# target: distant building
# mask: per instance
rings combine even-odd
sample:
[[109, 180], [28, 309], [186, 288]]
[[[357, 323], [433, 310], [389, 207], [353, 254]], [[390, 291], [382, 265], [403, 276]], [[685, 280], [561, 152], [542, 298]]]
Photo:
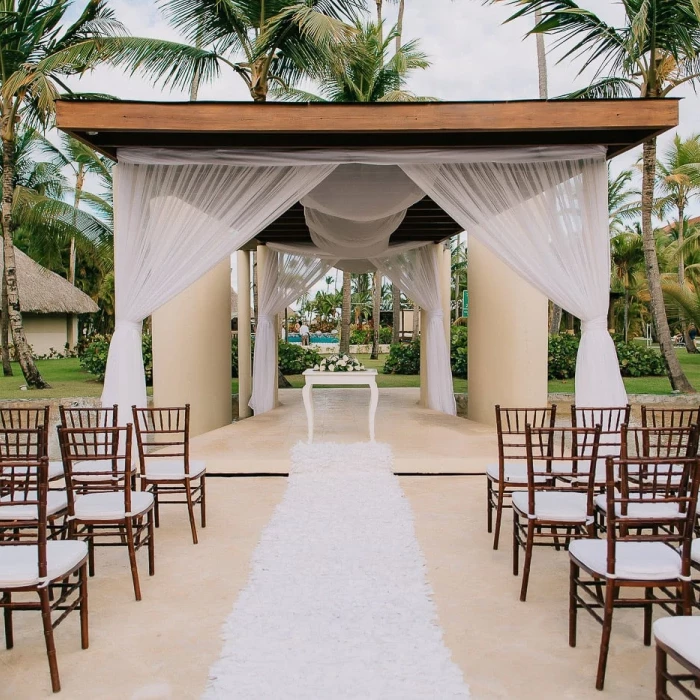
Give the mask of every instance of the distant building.
[[[35, 355], [47, 355], [53, 350], [60, 353], [64, 352], [67, 344], [71, 347], [77, 340], [78, 315], [98, 312], [99, 307], [89, 296], [71, 284], [64, 278], [40, 265], [20, 250], [15, 248], [16, 263], [20, 303], [26, 335]], [[3, 260], [0, 254], [0, 275], [3, 269]]]

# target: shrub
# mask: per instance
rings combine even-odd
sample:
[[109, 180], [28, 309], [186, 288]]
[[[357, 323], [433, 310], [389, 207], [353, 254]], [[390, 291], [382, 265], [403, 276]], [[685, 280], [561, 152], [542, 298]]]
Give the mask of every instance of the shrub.
[[573, 335], [564, 333], [555, 335], [549, 337], [548, 350], [548, 375], [549, 379], [567, 379], [573, 377], [575, 373], [576, 359], [579, 343], [579, 338]]
[[[104, 381], [109, 347], [111, 336], [96, 334], [86, 340], [79, 350], [79, 359], [81, 367], [87, 372], [96, 376], [99, 381]], [[142, 334], [142, 348], [145, 376], [147, 385], [151, 385], [153, 372], [152, 353], [152, 336], [148, 334]]]
[[631, 342], [617, 342], [616, 347], [620, 369], [622, 376], [634, 377], [647, 376], [661, 376], [665, 374], [665, 365], [662, 357], [660, 353], [639, 343]]
[[468, 354], [468, 334], [466, 326], [451, 326], [451, 348], [450, 350], [452, 375], [456, 377], [467, 378]]
[[286, 375], [301, 374], [304, 370], [309, 369], [321, 361], [321, 355], [316, 351], [310, 348], [306, 348], [299, 345], [285, 342], [280, 340], [278, 352], [279, 366], [282, 373]]
[[412, 375], [420, 373], [420, 343], [418, 339], [410, 343], [394, 344], [390, 346], [389, 356], [386, 359], [383, 370], [387, 374], [393, 374]]
[[[361, 329], [356, 328], [351, 330], [350, 337], [350, 345], [371, 345], [373, 341], [373, 331], [371, 328]], [[392, 326], [382, 326], [379, 330], [379, 344], [390, 344], [392, 339]]]
[[[232, 336], [231, 345], [231, 353], [232, 375], [233, 378], [238, 378], [238, 335]], [[254, 347], [254, 336], [251, 336], [251, 365], [252, 367], [252, 362]]]

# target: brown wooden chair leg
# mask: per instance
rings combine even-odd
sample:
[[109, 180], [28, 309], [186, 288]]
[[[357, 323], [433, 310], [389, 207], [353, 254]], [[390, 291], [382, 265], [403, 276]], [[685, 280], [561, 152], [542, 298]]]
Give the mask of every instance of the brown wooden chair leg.
[[158, 495], [159, 497], [158, 488], [158, 484], [153, 484], [152, 492], [154, 497], [155, 526], [157, 529], [160, 525], [159, 508], [159, 504]]
[[692, 615], [693, 598], [692, 585], [691, 581], [682, 581], [681, 586], [681, 593], [683, 602], [682, 605], [682, 615]]
[[155, 560], [154, 537], [154, 513], [152, 509], [148, 514], [147, 518], [148, 526], [148, 548], [149, 570], [149, 575], [153, 576], [155, 572]]
[[88, 612], [88, 576], [85, 564], [79, 570], [78, 574], [80, 585], [80, 607], [81, 643], [81, 647], [86, 650], [89, 646], [89, 629], [88, 625], [89, 621]]
[[518, 576], [519, 568], [519, 554], [518, 531], [519, 517], [515, 510], [513, 512], [513, 535], [512, 558], [512, 570], [514, 576]]
[[502, 519], [503, 508], [503, 504], [505, 493], [505, 488], [500, 484], [499, 484], [496, 509], [496, 519], [493, 546], [494, 551], [498, 549]]
[[570, 564], [569, 599], [569, 647], [576, 647], [577, 635], [577, 612], [578, 606], [576, 597], [577, 595], [577, 583], [580, 572], [579, 567], [571, 559]]
[[487, 477], [486, 481], [487, 499], [487, 532], [492, 534], [493, 520], [493, 516], [492, 493], [493, 493], [492, 484], [491, 480]]
[[133, 526], [131, 520], [127, 518], [126, 525], [126, 530], [127, 544], [130, 564], [134, 591], [135, 597], [137, 601], [141, 601], [141, 593], [140, 586], [134, 541]]
[[[14, 645], [13, 634], [13, 627], [12, 610], [10, 607], [4, 607], [4, 629], [6, 645], [6, 649], [12, 649]], [[6, 591], [3, 595], [3, 603], [5, 603], [9, 606], [11, 603], [11, 591]]]
[[201, 477], [201, 484], [200, 505], [201, 527], [206, 529], [206, 476], [204, 473]]
[[656, 681], [655, 694], [656, 700], [668, 700], [666, 673], [667, 673], [667, 654], [661, 647], [657, 645], [656, 650]]
[[95, 555], [94, 551], [95, 547], [94, 542], [94, 530], [92, 526], [87, 526], [86, 530], [88, 537], [87, 536], [88, 546], [88, 566], [89, 574], [91, 577], [95, 575]]
[[198, 540], [197, 536], [193, 505], [192, 495], [191, 488], [191, 484], [188, 478], [185, 482], [185, 490], [189, 517], [192, 535], [193, 543], [198, 545]]
[[596, 690], [603, 690], [604, 685], [611, 632], [614, 607], [614, 603], [616, 595], [616, 588], [613, 581], [609, 579], [606, 581], [605, 604], [603, 619], [603, 626], [596, 682]]
[[534, 541], [534, 521], [528, 518], [527, 537], [525, 551], [525, 558], [524, 562], [520, 598], [522, 602], [526, 601], [529, 579]]
[[60, 691], [61, 687], [56, 655], [51, 615], [51, 611], [48, 587], [38, 589], [38, 593], [40, 601], [41, 613], [51, 680], [52, 689], [55, 693]]
[[652, 626], [653, 606], [651, 599], [653, 595], [653, 588], [647, 587], [645, 589], [645, 599], [649, 601], [644, 606], [644, 634], [643, 638], [645, 646], [650, 646], [652, 639]]

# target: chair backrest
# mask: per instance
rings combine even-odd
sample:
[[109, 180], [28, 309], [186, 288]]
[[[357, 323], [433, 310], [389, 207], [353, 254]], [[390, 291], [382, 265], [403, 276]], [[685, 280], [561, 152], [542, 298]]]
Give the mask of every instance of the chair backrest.
[[[0, 408], [0, 429], [22, 429], [30, 431], [34, 431], [38, 430], [42, 431], [42, 443], [44, 447], [44, 454], [48, 454], [48, 434], [50, 422], [50, 407], [47, 405], [39, 407]], [[24, 439], [28, 437], [26, 433]], [[19, 434], [15, 437], [19, 439]]]
[[60, 417], [62, 426], [68, 428], [86, 428], [109, 427], [117, 427], [118, 423], [118, 407], [116, 404], [111, 407], [73, 407], [59, 406]]
[[698, 488], [700, 481], [700, 460], [694, 455], [690, 457], [667, 458], [634, 457], [615, 459], [609, 456], [606, 460], [607, 540], [607, 570], [609, 574], [616, 574], [616, 542], [662, 542], [680, 550], [682, 559], [682, 576], [690, 576], [690, 554], [696, 515]]
[[144, 408], [132, 407], [141, 471], [145, 475], [146, 460], [162, 458], [183, 460], [185, 473], [189, 473], [189, 442], [190, 404], [183, 407]]
[[631, 409], [630, 405], [619, 407], [582, 407], [571, 405], [571, 427], [594, 428], [600, 425], [600, 439], [598, 452], [600, 457], [608, 455], [619, 456], [621, 444], [621, 426], [629, 423]]
[[[3, 506], [0, 510], [0, 529], [12, 529], [12, 537], [0, 537], [0, 546], [38, 545], [38, 566], [39, 576], [43, 578], [47, 576], [46, 557], [47, 519], [46, 511], [48, 484], [48, 459], [43, 448], [43, 427], [35, 429], [5, 428], [0, 432], [0, 498]], [[12, 513], [12, 506], [22, 507], [23, 515], [22, 519], [15, 519], [6, 513]], [[36, 517], [27, 517], [27, 513], [34, 506]], [[16, 445], [22, 445], [19, 455]]]
[[495, 405], [497, 435], [498, 441], [499, 468], [502, 473], [506, 461], [515, 460], [523, 462], [527, 461], [527, 454], [525, 436], [527, 424], [534, 428], [553, 428], [555, 424], [557, 405], [552, 403], [551, 407], [539, 408], [504, 408], [499, 405]]
[[690, 408], [667, 408], [641, 405], [641, 423], [642, 427], [687, 427], [700, 424], [700, 407]]
[[94, 492], [114, 491], [123, 492], [126, 512], [131, 510], [131, 484], [132, 424], [120, 427], [70, 428], [59, 426], [58, 430], [59, 442], [65, 470], [68, 498], [69, 514], [74, 516], [75, 495]]
[[698, 425], [671, 427], [641, 427], [624, 425], [621, 429], [622, 442], [620, 456], [624, 459], [640, 458], [655, 459], [670, 460], [676, 458], [689, 458], [697, 456], [698, 440]]

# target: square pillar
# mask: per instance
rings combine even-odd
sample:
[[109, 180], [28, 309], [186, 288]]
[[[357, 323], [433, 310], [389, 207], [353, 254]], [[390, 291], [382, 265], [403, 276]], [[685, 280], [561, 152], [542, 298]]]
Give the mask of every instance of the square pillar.
[[239, 385], [238, 398], [239, 409], [238, 414], [240, 419], [252, 416], [252, 409], [248, 406], [252, 393], [251, 331], [252, 306], [251, 301], [251, 256], [249, 250], [238, 250], [237, 255], [238, 318], [238, 381]]
[[152, 316], [154, 405], [158, 407], [191, 405], [191, 417], [190, 432], [192, 437], [231, 423], [231, 292], [230, 259], [227, 257], [188, 288], [158, 309]]
[[547, 403], [548, 372], [547, 367], [548, 357], [547, 298], [525, 281], [474, 237], [470, 236], [468, 244], [469, 258], [468, 288], [469, 294], [468, 345], [468, 419], [488, 424], [496, 424], [494, 407], [497, 403], [505, 407], [544, 407]]

